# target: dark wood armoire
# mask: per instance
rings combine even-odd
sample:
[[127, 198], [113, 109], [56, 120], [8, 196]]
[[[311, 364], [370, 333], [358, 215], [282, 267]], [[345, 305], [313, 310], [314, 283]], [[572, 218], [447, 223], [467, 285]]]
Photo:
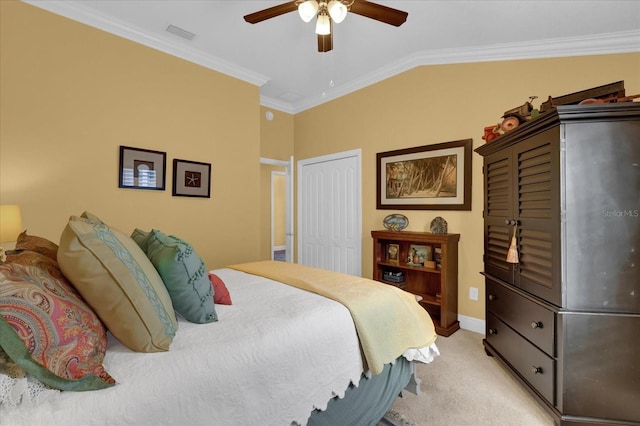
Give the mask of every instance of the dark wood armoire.
[[[486, 327], [485, 350], [505, 366], [553, 416], [559, 425], [600, 424], [640, 424], [640, 103], [627, 102], [614, 104], [560, 106], [476, 149], [484, 159], [484, 273], [486, 285]], [[517, 250], [517, 263], [506, 262], [510, 246]]]

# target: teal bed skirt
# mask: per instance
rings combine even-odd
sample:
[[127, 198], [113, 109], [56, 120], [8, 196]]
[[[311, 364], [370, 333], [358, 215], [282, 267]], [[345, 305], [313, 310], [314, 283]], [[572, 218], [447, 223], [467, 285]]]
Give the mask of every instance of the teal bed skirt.
[[401, 396], [401, 392], [409, 383], [413, 374], [413, 369], [410, 362], [401, 356], [392, 364], [386, 364], [381, 374], [368, 378], [363, 374], [359, 382], [358, 386], [350, 385], [342, 399], [336, 397], [329, 401], [326, 411], [314, 410], [309, 419], [307, 426], [365, 426], [376, 425], [389, 409], [396, 397]]

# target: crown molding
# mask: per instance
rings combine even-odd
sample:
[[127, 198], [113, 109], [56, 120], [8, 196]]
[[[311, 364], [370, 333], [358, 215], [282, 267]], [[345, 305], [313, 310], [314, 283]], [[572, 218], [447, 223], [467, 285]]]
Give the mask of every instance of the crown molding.
[[296, 111], [293, 104], [275, 98], [262, 95], [260, 97], [260, 104], [265, 107], [274, 109], [283, 112], [291, 114], [294, 114], [301, 111]]
[[258, 86], [264, 85], [269, 79], [268, 77], [210, 55], [206, 55], [199, 51], [181, 43], [162, 39], [141, 31], [125, 23], [87, 9], [79, 3], [67, 0], [22, 0], [23, 2], [82, 23], [160, 51], [200, 65]]
[[[292, 115], [346, 95], [419, 66], [465, 63], [487, 62], [579, 56], [640, 52], [640, 30], [629, 31], [580, 37], [544, 40], [521, 43], [511, 43], [460, 49], [448, 49], [419, 52], [366, 74], [359, 78], [333, 88], [322, 99], [319, 95], [317, 99], [307, 98], [292, 106]], [[262, 102], [269, 101], [263, 98]]]

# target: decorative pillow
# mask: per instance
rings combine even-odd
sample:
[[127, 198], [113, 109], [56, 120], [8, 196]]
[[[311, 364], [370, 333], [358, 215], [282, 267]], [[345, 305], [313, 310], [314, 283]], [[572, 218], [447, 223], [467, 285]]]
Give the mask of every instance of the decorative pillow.
[[99, 319], [64, 278], [51, 275], [44, 269], [16, 264], [0, 265], [0, 345], [10, 358], [24, 370], [45, 384], [57, 389], [79, 391], [100, 389], [114, 385], [115, 381], [106, 371], [102, 365], [107, 345], [106, 331]]
[[214, 301], [216, 304], [231, 305], [232, 303], [231, 299], [230, 294], [223, 281], [216, 275], [212, 273], [208, 273], [209, 279], [214, 289]]
[[30, 251], [42, 254], [55, 261], [57, 258], [58, 245], [42, 237], [27, 235], [27, 231], [25, 229], [18, 237], [15, 247], [15, 251]]
[[80, 216], [85, 219], [90, 223], [95, 224], [99, 224], [107, 226], [109, 226], [99, 218], [93, 214], [87, 211], [86, 211]]
[[66, 280], [59, 267], [57, 260], [52, 259], [46, 255], [32, 251], [21, 251], [16, 253], [7, 255], [6, 263], [11, 263], [26, 266], [33, 266], [47, 271], [51, 275], [57, 278], [62, 278], [66, 284]]
[[155, 352], [168, 350], [177, 330], [178, 325], [170, 297], [159, 275], [140, 247], [127, 235], [100, 222], [91, 222], [86, 218], [72, 216], [62, 234], [58, 254], [58, 262], [63, 273], [94, 310], [112, 334], [131, 350], [142, 352]]
[[137, 228], [132, 234], [132, 237], [145, 253], [160, 275], [169, 293], [175, 310], [190, 322], [199, 323], [207, 323], [217, 321], [214, 300], [214, 290], [208, 279], [204, 262], [196, 253], [192, 246], [184, 241], [174, 236], [168, 236], [158, 230], [152, 230], [149, 234]]

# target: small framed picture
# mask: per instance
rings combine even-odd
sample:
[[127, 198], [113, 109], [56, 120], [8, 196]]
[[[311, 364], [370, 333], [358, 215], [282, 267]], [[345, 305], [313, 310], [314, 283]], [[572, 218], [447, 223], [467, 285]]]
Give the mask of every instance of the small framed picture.
[[425, 261], [431, 260], [431, 246], [425, 245], [410, 245], [407, 260], [407, 264], [411, 266], [424, 266]]
[[389, 263], [398, 264], [399, 262], [399, 245], [397, 244], [388, 244], [387, 247], [387, 256], [386, 261]]
[[125, 146], [120, 146], [119, 165], [119, 188], [125, 188], [138, 189], [161, 190], [165, 190], [166, 158], [166, 153], [164, 152], [150, 150]]
[[211, 163], [205, 163], [178, 159], [173, 159], [173, 185], [172, 196], [199, 197], [210, 198], [211, 172]]

